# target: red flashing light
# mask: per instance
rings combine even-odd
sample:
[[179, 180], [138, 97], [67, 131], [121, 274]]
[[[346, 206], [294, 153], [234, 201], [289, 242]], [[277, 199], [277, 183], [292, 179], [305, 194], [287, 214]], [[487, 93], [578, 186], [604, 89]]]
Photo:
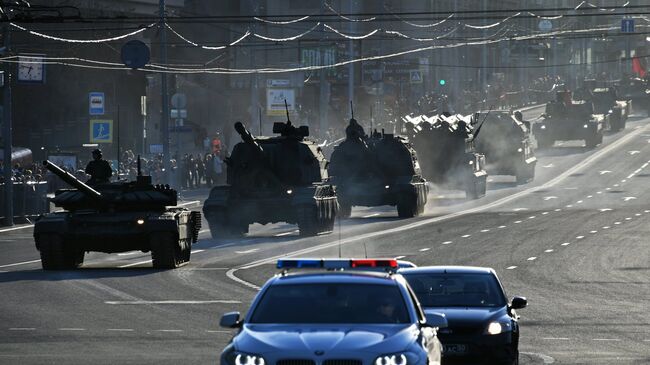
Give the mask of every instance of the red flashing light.
[[370, 267], [373, 268], [397, 268], [398, 264], [397, 260], [391, 259], [385, 260], [363, 259], [355, 259], [351, 261], [351, 267], [354, 268]]

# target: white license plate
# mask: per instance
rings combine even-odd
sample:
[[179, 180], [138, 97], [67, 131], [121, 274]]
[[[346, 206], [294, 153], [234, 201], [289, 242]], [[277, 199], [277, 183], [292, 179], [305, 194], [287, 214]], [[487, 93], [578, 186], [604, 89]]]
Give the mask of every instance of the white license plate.
[[448, 345], [443, 345], [443, 353], [447, 355], [459, 354], [463, 354], [467, 352], [467, 345], [461, 344], [446, 344]]

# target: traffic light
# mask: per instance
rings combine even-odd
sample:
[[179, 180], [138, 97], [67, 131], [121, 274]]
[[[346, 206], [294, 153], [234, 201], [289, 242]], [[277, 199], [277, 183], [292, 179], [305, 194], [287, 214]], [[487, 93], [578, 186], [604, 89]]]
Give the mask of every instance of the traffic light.
[[445, 86], [446, 84], [446, 80], [444, 79], [440, 79], [439, 81], [439, 85], [441, 86]]

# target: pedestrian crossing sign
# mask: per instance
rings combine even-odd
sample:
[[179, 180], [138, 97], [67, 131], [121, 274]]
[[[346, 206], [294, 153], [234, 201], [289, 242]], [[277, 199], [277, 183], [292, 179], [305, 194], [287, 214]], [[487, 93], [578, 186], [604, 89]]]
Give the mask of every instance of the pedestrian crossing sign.
[[422, 74], [419, 70], [411, 70], [410, 73], [410, 83], [415, 84], [419, 84], [423, 83], [423, 79]]
[[113, 139], [113, 120], [90, 120], [90, 143], [112, 143]]

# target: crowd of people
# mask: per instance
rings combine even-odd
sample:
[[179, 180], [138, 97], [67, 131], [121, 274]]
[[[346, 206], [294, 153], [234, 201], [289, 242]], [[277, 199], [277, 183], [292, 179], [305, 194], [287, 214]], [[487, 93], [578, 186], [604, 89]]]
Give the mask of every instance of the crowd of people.
[[[42, 165], [34, 163], [23, 166], [19, 163], [16, 163], [12, 169], [12, 181], [17, 182], [27, 183], [32, 182], [39, 182], [45, 180], [45, 171]], [[5, 168], [4, 163], [0, 162], [0, 183], [4, 183], [4, 174]]]

